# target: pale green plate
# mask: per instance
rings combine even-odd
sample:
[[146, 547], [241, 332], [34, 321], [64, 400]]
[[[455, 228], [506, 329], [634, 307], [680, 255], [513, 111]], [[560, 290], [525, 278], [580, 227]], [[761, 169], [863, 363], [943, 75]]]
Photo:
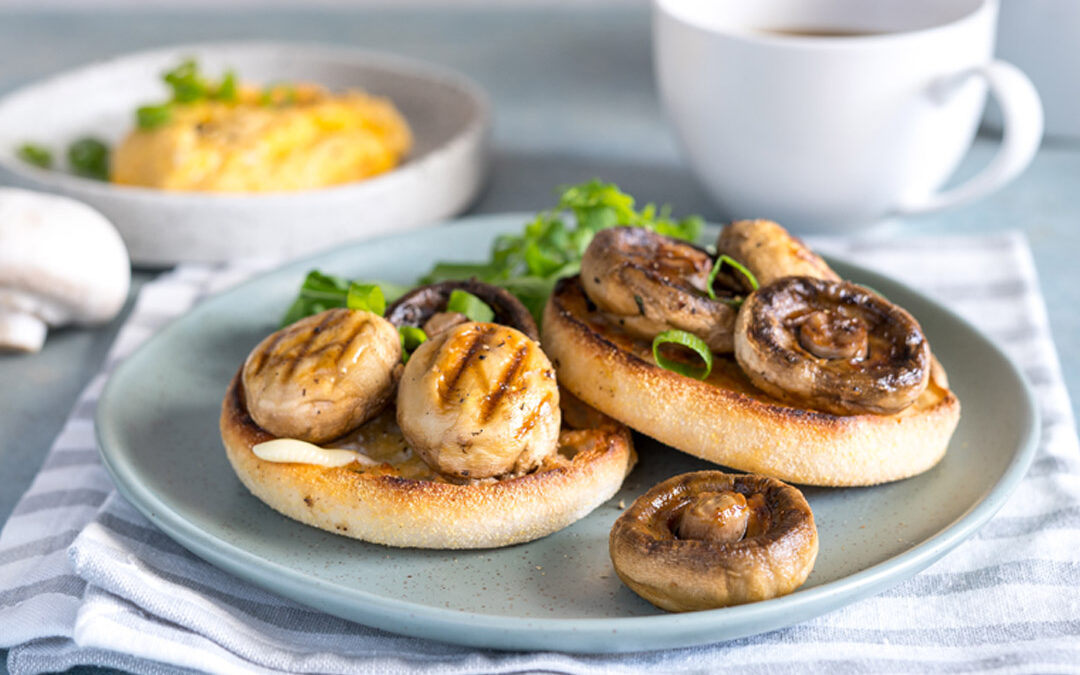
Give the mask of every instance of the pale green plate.
[[819, 529], [820, 551], [814, 571], [801, 589], [786, 597], [750, 605], [678, 615], [659, 611], [624, 587], [613, 572], [607, 550], [608, 532], [620, 509], [657, 482], [677, 473], [713, 467], [639, 436], [635, 437], [641, 460], [616, 497], [573, 526], [539, 541], [497, 550], [431, 551], [386, 548], [339, 537], [284, 518], [250, 495], [229, 468], [218, 433], [219, 407], [227, 384], [250, 349], [273, 329], [310, 267], [345, 276], [410, 283], [436, 260], [484, 260], [495, 234], [519, 230], [527, 216], [512, 214], [466, 219], [445, 227], [354, 245], [287, 266], [206, 301], [159, 333], [117, 369], [99, 402], [96, 431], [103, 458], [121, 493], [168, 535], [209, 562], [275, 592], [336, 615], [395, 632], [484, 647], [592, 652], [635, 651], [715, 642], [793, 625], [894, 585], [928, 566], [987, 522], [1022, 478], [1034, 454], [1038, 435], [1037, 412], [1023, 378], [1002, 352], [962, 319], [895, 281], [848, 264], [834, 263], [840, 274], [871, 286], [909, 310], [921, 322], [963, 405], [963, 416], [946, 457], [936, 468], [916, 478], [874, 488], [805, 489]]

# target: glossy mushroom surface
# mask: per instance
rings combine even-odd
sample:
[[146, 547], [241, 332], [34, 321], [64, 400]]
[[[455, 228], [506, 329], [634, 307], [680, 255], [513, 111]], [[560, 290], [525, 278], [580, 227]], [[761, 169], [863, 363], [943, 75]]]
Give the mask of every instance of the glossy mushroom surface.
[[413, 353], [405, 367], [397, 394], [397, 420], [404, 437], [429, 466], [448, 477], [467, 480], [525, 473], [539, 466], [543, 459], [557, 450], [561, 418], [558, 387], [553, 368], [537, 342], [517, 330], [500, 324], [471, 322], [456, 326], [426, 341]]
[[615, 317], [619, 326], [632, 335], [649, 340], [665, 330], [676, 329], [692, 333], [703, 339], [712, 351], [723, 353], [733, 350], [733, 332], [736, 315], [732, 300], [749, 290], [738, 287], [717, 289], [715, 301], [707, 295], [708, 280], [714, 261], [706, 251], [683, 241], [660, 235], [639, 227], [613, 227], [598, 232], [584, 254], [581, 264], [581, 280], [586, 295], [600, 310]]
[[400, 339], [396, 328], [383, 318], [370, 312], [337, 308], [304, 318], [268, 336], [250, 354], [243, 365], [242, 375], [247, 408], [258, 425], [275, 436], [319, 443], [339, 437], [377, 415], [392, 397], [401, 355]]
[[669, 611], [695, 611], [764, 600], [789, 593], [805, 581], [815, 563], [818, 547], [817, 531], [809, 505], [800, 491], [778, 480], [764, 476], [727, 474], [719, 471], [702, 471], [675, 476], [657, 485], [636, 500], [615, 523], [609, 536], [609, 551], [617, 574], [633, 591], [656, 606]]
[[781, 278], [789, 276], [804, 276], [835, 281], [840, 281], [839, 277], [822, 258], [809, 249], [802, 241], [788, 233], [786, 229], [772, 221], [758, 219], [736, 221], [725, 226], [721, 231], [716, 243], [717, 255], [725, 254], [741, 263], [754, 274], [760, 285], [767, 285]]
[[506, 290], [496, 286], [475, 280], [446, 281], [419, 287], [406, 294], [390, 305], [386, 312], [386, 318], [397, 327], [410, 326], [422, 328], [430, 339], [437, 333], [462, 323], [467, 319], [461, 314], [446, 312], [447, 305], [453, 290], [463, 290], [483, 300], [493, 311], [495, 315], [493, 322], [515, 328], [534, 341], [539, 341], [539, 333], [534, 319], [526, 307], [514, 296]]
[[742, 369], [756, 386], [776, 398], [837, 415], [868, 413], [891, 414], [909, 407], [927, 387], [931, 368], [930, 348], [920, 326], [909, 313], [873, 292], [849, 282], [836, 282], [804, 277], [787, 277], [759, 289], [746, 299], [736, 323], [735, 356]]

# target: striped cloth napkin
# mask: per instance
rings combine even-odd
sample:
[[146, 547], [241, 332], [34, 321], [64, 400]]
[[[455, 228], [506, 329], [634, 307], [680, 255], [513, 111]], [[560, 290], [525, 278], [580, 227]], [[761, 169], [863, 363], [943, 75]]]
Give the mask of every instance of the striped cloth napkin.
[[710, 672], [735, 663], [742, 674], [832, 671], [945, 672], [1080, 672], [1080, 456], [1071, 410], [1054, 349], [1030, 251], [1021, 234], [1007, 233], [988, 236], [919, 238], [900, 241], [817, 240], [814, 245], [902, 279], [944, 301], [996, 339], [1021, 366], [1036, 392], [1043, 419], [1042, 443], [1032, 469], [1002, 511], [976, 535], [920, 575], [888, 591], [805, 623], [762, 635], [700, 647], [618, 655], [592, 655], [487, 651], [398, 636], [319, 613], [251, 586], [199, 560], [157, 531], [114, 491], [94, 449], [92, 414], [109, 370], [163, 324], [207, 295], [253, 273], [260, 265], [183, 266], [146, 286], [102, 373], [88, 386], [32, 485], [0, 533], [0, 647], [10, 647], [8, 665], [13, 674], [57, 671], [81, 664], [109, 666], [139, 673], [218, 672], [367, 672], [516, 673], [530, 671], [583, 673], [636, 672]]

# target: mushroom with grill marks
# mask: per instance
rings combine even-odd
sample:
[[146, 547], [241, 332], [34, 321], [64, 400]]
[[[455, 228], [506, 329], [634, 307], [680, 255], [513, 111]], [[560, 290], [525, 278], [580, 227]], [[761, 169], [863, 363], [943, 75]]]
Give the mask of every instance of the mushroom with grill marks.
[[781, 278], [789, 276], [805, 276], [839, 282], [840, 278], [825, 261], [812, 251], [801, 241], [775, 222], [761, 219], [736, 221], [725, 226], [722, 230], [716, 243], [717, 255], [727, 255], [745, 265], [761, 285], [767, 285]]
[[732, 352], [737, 297], [750, 290], [734, 283], [731, 288], [717, 292], [714, 300], [708, 293], [709, 278], [714, 262], [707, 252], [691, 244], [635, 227], [613, 227], [598, 232], [584, 254], [581, 264], [581, 280], [586, 295], [602, 311], [616, 317], [620, 326], [630, 334], [650, 340], [666, 330], [677, 329], [692, 333], [703, 339], [712, 352]]
[[742, 305], [735, 330], [735, 355], [739, 365], [756, 386], [776, 398], [837, 415], [868, 413], [892, 414], [910, 406], [926, 388], [931, 370], [930, 347], [918, 323], [909, 313], [876, 294], [851, 282], [822, 280], [805, 277], [787, 277], [754, 291]]
[[394, 326], [378, 315], [364, 311], [335, 308], [300, 320], [268, 336], [250, 353], [243, 367], [242, 376], [247, 408], [253, 420], [261, 427], [275, 436], [319, 443], [334, 439], [359, 426], [379, 413], [392, 396], [401, 355], [400, 339]]
[[734, 475], [712, 470], [678, 475], [655, 486], [639, 498], [616, 521], [609, 535], [609, 551], [618, 576], [635, 592], [658, 607], [671, 611], [694, 611], [759, 601], [790, 593], [805, 581], [815, 562], [818, 546], [817, 531], [810, 508], [800, 490], [773, 478], [756, 475]]
[[452, 327], [421, 344], [407, 362], [397, 394], [397, 418], [399, 427], [412, 448], [435, 470], [452, 479], [476, 479], [526, 473], [538, 467], [544, 458], [557, 451], [561, 417], [555, 371], [537, 342], [514, 328], [493, 323], [471, 322]]

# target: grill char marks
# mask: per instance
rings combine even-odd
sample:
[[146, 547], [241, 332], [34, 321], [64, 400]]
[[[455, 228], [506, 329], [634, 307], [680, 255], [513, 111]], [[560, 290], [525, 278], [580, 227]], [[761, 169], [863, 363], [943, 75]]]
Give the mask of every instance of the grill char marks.
[[[314, 343], [321, 340], [323, 344], [316, 351], [316, 355], [323, 353], [327, 348], [338, 344], [333, 334], [327, 334], [327, 329], [337, 322], [345, 330], [349, 330], [349, 322], [343, 319], [342, 314], [335, 312], [326, 312], [319, 323], [310, 332], [304, 331], [298, 331], [293, 334], [294, 344], [298, 351], [295, 355], [283, 354], [277, 361], [285, 366], [279, 373], [279, 377], [283, 382], [293, 377], [298, 366], [310, 366], [315, 365], [306, 362]], [[357, 324], [353, 323], [352, 328], [358, 330]]]
[[439, 393], [439, 403], [444, 407], [452, 402], [452, 397], [463, 375], [473, 362], [477, 360], [488, 345], [488, 341], [495, 329], [490, 325], [482, 325], [476, 324], [476, 330], [468, 332], [463, 344], [456, 344], [447, 347], [444, 352], [451, 352], [450, 357], [461, 355], [458, 361], [448, 367], [443, 363], [438, 364], [440, 369], [444, 373], [449, 372], [450, 376], [445, 376], [440, 380]]
[[338, 308], [305, 318], [267, 337], [249, 356], [242, 372], [248, 407], [257, 423], [276, 436], [294, 438], [316, 443], [333, 439], [356, 427], [377, 414], [391, 397], [396, 379], [395, 367], [401, 360], [400, 339], [394, 326], [373, 313]]
[[519, 386], [517, 382], [517, 378], [520, 372], [529, 349], [528, 345], [522, 345], [516, 351], [510, 362], [495, 382], [491, 392], [484, 398], [481, 408], [480, 421], [485, 423], [490, 421], [497, 408], [508, 392]]
[[448, 478], [469, 480], [523, 473], [537, 468], [545, 457], [555, 452], [561, 420], [558, 408], [559, 394], [552, 367], [537, 343], [513, 328], [494, 324], [469, 322], [440, 333], [421, 345], [408, 360], [397, 395], [398, 424], [407, 440], [424, 461]]

